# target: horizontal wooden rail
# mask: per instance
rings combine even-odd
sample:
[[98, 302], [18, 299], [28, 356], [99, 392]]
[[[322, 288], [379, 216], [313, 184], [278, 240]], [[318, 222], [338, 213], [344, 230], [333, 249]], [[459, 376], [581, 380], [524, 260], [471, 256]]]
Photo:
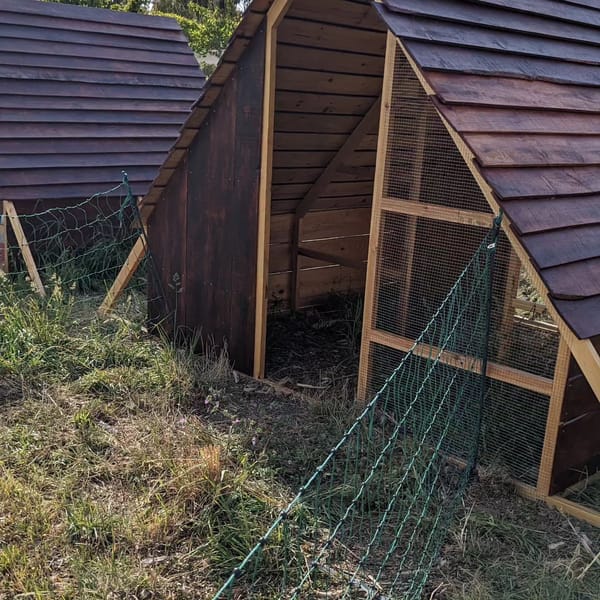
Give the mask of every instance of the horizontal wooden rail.
[[494, 216], [490, 213], [484, 213], [470, 210], [453, 208], [402, 199], [398, 199], [385, 197], [381, 201], [381, 209], [388, 212], [426, 218], [441, 221], [487, 228], [492, 226]]
[[[489, 362], [486, 375], [492, 379], [504, 382], [534, 392], [549, 396], [552, 391], [553, 380], [548, 378], [533, 374], [500, 364]], [[466, 371], [477, 372], [481, 369], [481, 361], [474, 357], [463, 355], [449, 351], [442, 351], [438, 348], [422, 344], [416, 347], [414, 352], [417, 356], [424, 357], [434, 356], [443, 363]], [[404, 352], [410, 351], [414, 344], [414, 340], [390, 333], [372, 329], [368, 334], [368, 340], [373, 343], [377, 343]]]
[[300, 246], [298, 248], [298, 254], [306, 257], [325, 262], [337, 264], [351, 268], [362, 270], [366, 269], [366, 261], [356, 261], [347, 258], [324, 252]]
[[533, 313], [534, 315], [541, 314], [547, 311], [546, 307], [543, 303], [535, 302], [527, 300], [520, 298], [513, 298], [513, 306], [518, 309], [528, 311]]

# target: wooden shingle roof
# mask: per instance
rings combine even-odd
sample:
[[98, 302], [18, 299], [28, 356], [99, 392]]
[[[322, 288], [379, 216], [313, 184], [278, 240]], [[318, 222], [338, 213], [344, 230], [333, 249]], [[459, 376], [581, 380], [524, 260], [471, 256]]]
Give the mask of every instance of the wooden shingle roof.
[[548, 289], [552, 303], [579, 339], [600, 335], [600, 3], [596, 0], [384, 0], [377, 8], [392, 32], [399, 38], [433, 91], [432, 102], [473, 152], [477, 169], [488, 183]]
[[205, 79], [177, 21], [166, 18], [29, 0], [1, 0], [0, 5], [0, 197], [9, 201], [85, 197], [119, 183], [121, 169], [127, 170], [135, 194], [145, 194], [178, 135], [179, 130], [202, 89]]

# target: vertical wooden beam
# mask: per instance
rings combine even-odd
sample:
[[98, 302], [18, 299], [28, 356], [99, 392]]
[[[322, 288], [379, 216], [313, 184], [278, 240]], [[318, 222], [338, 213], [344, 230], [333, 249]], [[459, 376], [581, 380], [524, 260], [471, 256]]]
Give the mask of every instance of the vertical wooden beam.
[[300, 277], [299, 260], [299, 246], [301, 238], [303, 218], [302, 216], [294, 215], [293, 223], [292, 227], [291, 254], [292, 263], [291, 282], [290, 307], [293, 312], [297, 311], [299, 307]]
[[262, 128], [261, 167], [259, 190], [256, 301], [254, 355], [253, 375], [260, 378], [264, 377], [265, 361], [267, 317], [270, 227], [272, 171], [276, 74], [277, 28], [293, 0], [275, 0], [268, 11], [266, 19], [265, 65], [264, 74]]
[[[400, 302], [398, 310], [398, 321], [399, 329], [404, 335], [407, 321], [414, 264], [414, 258], [418, 216], [408, 217], [407, 233], [404, 242], [404, 264]], [[425, 148], [425, 141], [427, 126], [427, 113], [425, 109], [419, 116], [417, 132], [416, 148], [413, 163], [409, 200], [418, 202], [420, 197], [422, 181], [423, 163]]]
[[3, 201], [4, 213], [7, 214], [26, 265], [30, 279], [35, 290], [41, 297], [45, 297], [46, 293], [37, 269], [36, 265], [18, 215], [12, 201]]
[[357, 393], [357, 401], [362, 402], [366, 401], [367, 395], [368, 373], [370, 366], [371, 342], [370, 338], [377, 301], [378, 261], [380, 242], [380, 230], [382, 210], [381, 205], [384, 189], [384, 179], [387, 163], [388, 134], [390, 123], [390, 112], [392, 97], [397, 45], [396, 37], [388, 31], [387, 36], [385, 62], [381, 102], [373, 196], [370, 231], [369, 246], [363, 316], [363, 323]]
[[560, 337], [554, 373], [554, 377], [547, 418], [544, 442], [541, 456], [536, 489], [540, 497], [547, 497], [550, 493], [554, 460], [558, 435], [566, 388], [571, 354], [568, 346], [563, 337]]
[[2, 210], [0, 214], [0, 269], [3, 273], [7, 273], [9, 268], [8, 249], [8, 237], [7, 220], [7, 216], [4, 209], [4, 203], [2, 203]]
[[513, 332], [515, 320], [514, 316], [515, 312], [514, 300], [516, 299], [519, 287], [521, 264], [517, 255], [511, 245], [509, 261], [507, 269], [507, 276], [503, 299], [503, 312], [500, 327], [500, 343], [498, 351], [497, 361], [504, 364], [508, 358], [509, 349], [513, 341]]

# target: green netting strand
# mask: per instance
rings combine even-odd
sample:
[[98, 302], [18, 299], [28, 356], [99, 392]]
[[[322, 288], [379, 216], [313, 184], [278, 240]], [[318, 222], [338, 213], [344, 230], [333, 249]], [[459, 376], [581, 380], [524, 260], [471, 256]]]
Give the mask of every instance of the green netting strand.
[[[373, 345], [370, 378], [384, 381], [380, 389], [321, 464], [213, 598], [291, 599], [335, 598], [420, 599], [441, 550], [447, 532], [469, 482], [477, 457], [483, 402], [486, 395], [486, 369], [493, 259], [500, 217], [408, 353], [399, 358], [397, 351]], [[460, 362], [451, 359], [460, 355]]]

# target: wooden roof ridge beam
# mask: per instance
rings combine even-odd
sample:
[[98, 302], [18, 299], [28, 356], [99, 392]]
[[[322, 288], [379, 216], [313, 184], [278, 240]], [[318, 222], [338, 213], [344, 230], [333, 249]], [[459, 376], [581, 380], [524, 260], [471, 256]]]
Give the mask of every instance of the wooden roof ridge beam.
[[296, 214], [300, 219], [307, 213], [314, 204], [320, 195], [331, 182], [338, 169], [347, 159], [351, 153], [355, 151], [371, 127], [376, 123], [379, 116], [381, 101], [381, 95], [374, 102], [341, 147], [328, 164], [300, 202], [296, 209]]
[[[532, 282], [541, 294], [542, 300], [551, 316], [557, 324], [560, 333], [564, 338], [583, 373], [600, 402], [600, 354], [593, 344], [590, 339], [579, 339], [563, 318], [552, 302], [548, 289], [534, 265], [528, 253], [515, 233], [509, 218], [505, 214], [502, 223], [502, 228], [510, 242]], [[473, 153], [459, 134], [437, 108], [439, 117], [452, 138], [470, 171], [495, 214], [499, 214], [500, 206], [492, 188], [479, 170], [475, 157]], [[435, 97], [435, 92], [403, 43], [396, 37], [399, 46], [426, 93], [430, 98]]]

